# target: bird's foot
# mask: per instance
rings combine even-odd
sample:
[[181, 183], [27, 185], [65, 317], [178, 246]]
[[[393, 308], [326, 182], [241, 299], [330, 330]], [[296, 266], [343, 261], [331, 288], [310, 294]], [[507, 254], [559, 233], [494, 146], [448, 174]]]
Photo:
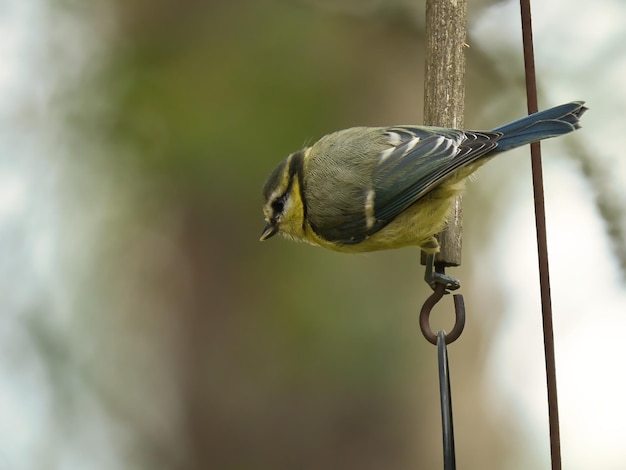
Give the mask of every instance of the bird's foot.
[[460, 281], [454, 278], [436, 270], [434, 265], [435, 255], [433, 254], [427, 254], [426, 261], [425, 280], [434, 291], [437, 285], [444, 285], [446, 293], [449, 291], [460, 289]]

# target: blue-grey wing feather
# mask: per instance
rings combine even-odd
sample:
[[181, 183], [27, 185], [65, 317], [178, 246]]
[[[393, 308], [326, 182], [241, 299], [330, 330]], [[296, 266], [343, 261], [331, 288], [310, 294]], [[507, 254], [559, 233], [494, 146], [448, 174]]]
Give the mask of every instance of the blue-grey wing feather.
[[377, 221], [372, 228], [379, 230], [458, 169], [484, 156], [496, 147], [501, 134], [496, 132], [479, 132], [432, 128], [426, 129], [415, 127], [403, 127], [399, 128], [391, 128], [389, 132], [396, 132], [396, 129], [409, 133], [420, 140], [407, 151], [401, 151], [412, 145], [412, 139], [407, 139], [397, 146], [393, 153], [379, 165], [374, 175], [375, 205], [375, 216]]

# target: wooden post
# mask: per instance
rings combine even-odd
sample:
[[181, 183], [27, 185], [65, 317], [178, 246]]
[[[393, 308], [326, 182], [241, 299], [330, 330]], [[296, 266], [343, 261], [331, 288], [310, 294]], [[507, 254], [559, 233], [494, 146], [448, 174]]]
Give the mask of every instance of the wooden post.
[[[426, 54], [424, 104], [424, 125], [458, 128], [463, 128], [465, 76], [465, 61], [464, 50], [466, 46], [466, 0], [426, 0]], [[461, 265], [462, 231], [462, 203], [460, 195], [454, 202], [454, 211], [445, 230], [436, 236], [442, 248], [435, 260], [436, 264], [446, 266], [457, 266]]]

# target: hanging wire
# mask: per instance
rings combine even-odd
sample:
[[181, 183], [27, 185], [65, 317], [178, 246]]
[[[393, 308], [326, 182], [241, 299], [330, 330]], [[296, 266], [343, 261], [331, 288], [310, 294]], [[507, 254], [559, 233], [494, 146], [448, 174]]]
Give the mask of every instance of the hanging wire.
[[451, 392], [448, 363], [447, 348], [445, 332], [441, 329], [437, 335], [438, 362], [442, 423], [444, 470], [454, 470], [456, 467], [453, 422]]
[[[545, 208], [540, 143], [531, 143], [531, 157], [538, 253], [542, 313], [548, 401], [551, 458], [552, 470], [561, 470], [560, 435], [559, 424], [553, 327], [547, 244]], [[528, 110], [529, 114], [538, 112], [537, 89], [535, 71], [530, 0], [520, 0], [524, 57]]]

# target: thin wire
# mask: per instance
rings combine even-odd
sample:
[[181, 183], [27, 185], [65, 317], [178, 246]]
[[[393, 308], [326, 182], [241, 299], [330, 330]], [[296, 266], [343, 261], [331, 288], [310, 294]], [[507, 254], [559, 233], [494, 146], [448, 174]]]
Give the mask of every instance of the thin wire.
[[[531, 143], [531, 158], [536, 225], [542, 314], [548, 401], [550, 440], [552, 470], [561, 470], [560, 434], [559, 425], [553, 326], [546, 229], [545, 204], [543, 186], [543, 180], [540, 143]], [[531, 19], [530, 0], [520, 0], [527, 98], [529, 115], [538, 111], [537, 93]]]
[[450, 381], [445, 331], [441, 329], [437, 335], [438, 360], [442, 424], [443, 446], [444, 470], [455, 470], [456, 468], [453, 419]]

